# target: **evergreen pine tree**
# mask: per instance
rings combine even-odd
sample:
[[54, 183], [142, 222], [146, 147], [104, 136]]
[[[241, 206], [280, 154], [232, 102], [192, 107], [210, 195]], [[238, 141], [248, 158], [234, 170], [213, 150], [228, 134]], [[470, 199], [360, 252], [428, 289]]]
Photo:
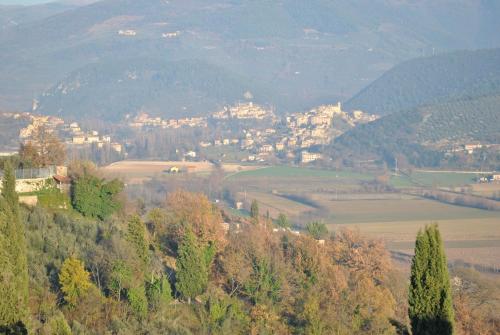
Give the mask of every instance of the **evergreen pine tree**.
[[287, 229], [285, 228], [290, 228], [290, 224], [288, 220], [288, 219], [285, 214], [281, 213], [280, 213], [277, 219], [276, 223], [278, 226]]
[[208, 282], [208, 267], [203, 250], [198, 243], [196, 237], [192, 231], [188, 230], [186, 233], [178, 251], [176, 281], [176, 289], [181, 295], [189, 301], [206, 290]]
[[4, 174], [2, 182], [2, 195], [0, 198], [0, 249], [3, 249], [0, 253], [0, 326], [9, 326], [17, 323], [21, 321], [26, 317], [27, 311], [28, 288], [27, 253], [25, 238], [24, 226], [20, 220], [19, 213], [18, 196], [15, 190], [15, 175], [11, 164], [7, 163], [4, 167]]
[[0, 205], [2, 208], [0, 211], [0, 283], [0, 327], [10, 325], [16, 322], [17, 317], [14, 310], [11, 307], [15, 305], [16, 301], [15, 280], [13, 273], [13, 266], [11, 257], [8, 246], [9, 243], [7, 235], [5, 232], [7, 224], [6, 217], [3, 207], [5, 206], [5, 201], [0, 198]]
[[451, 290], [446, 258], [441, 237], [437, 225], [431, 225], [418, 233], [415, 246], [415, 254], [412, 262], [409, 295], [409, 315], [411, 322], [412, 332], [414, 335], [449, 334], [453, 334], [453, 330], [454, 314], [452, 304]]
[[161, 306], [165, 306], [172, 301], [172, 293], [170, 284], [166, 276], [162, 276], [159, 278], [154, 278], [149, 282], [147, 283], [146, 288], [146, 293], [148, 300], [149, 304], [153, 310], [157, 309]]
[[149, 261], [149, 251], [148, 244], [146, 238], [146, 229], [145, 225], [141, 220], [139, 216], [135, 215], [131, 217], [128, 223], [127, 239], [134, 247], [138, 257], [147, 265]]
[[147, 316], [148, 308], [148, 303], [145, 290], [144, 285], [137, 285], [139, 286], [129, 288], [127, 292], [127, 298], [132, 309], [136, 315], [139, 319], [143, 319]]
[[257, 200], [253, 200], [251, 204], [250, 213], [251, 218], [255, 219], [253, 220], [258, 220], [259, 214], [259, 208]]
[[15, 172], [10, 162], [8, 160], [4, 166], [4, 173], [2, 181], [2, 195], [6, 202], [9, 208], [17, 213], [18, 209], [18, 196], [15, 190], [15, 186], [16, 182], [15, 177]]

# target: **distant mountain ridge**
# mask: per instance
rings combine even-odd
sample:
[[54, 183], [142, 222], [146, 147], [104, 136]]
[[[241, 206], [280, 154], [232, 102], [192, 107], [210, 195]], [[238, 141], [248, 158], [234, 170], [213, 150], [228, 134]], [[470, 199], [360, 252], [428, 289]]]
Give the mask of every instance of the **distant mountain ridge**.
[[74, 72], [42, 95], [39, 102], [40, 106], [36, 111], [43, 114], [55, 114], [73, 118], [85, 115], [98, 119], [118, 121], [126, 114], [134, 114], [140, 111], [155, 115], [183, 116], [218, 110], [224, 105], [243, 98], [245, 91], [251, 91], [258, 102], [269, 100], [269, 91], [261, 91], [248, 79], [219, 67], [196, 60], [169, 61], [146, 58], [136, 58], [111, 62], [91, 64]]
[[500, 91], [500, 49], [491, 49], [489, 50], [465, 51], [452, 52], [432, 57], [414, 59], [398, 65], [385, 73], [371, 84], [362, 90], [345, 104], [348, 109], [359, 109], [382, 115], [408, 110], [420, 106], [434, 104], [452, 100], [463, 99], [496, 93]]
[[[122, 85], [116, 81], [106, 83], [106, 93], [90, 100], [89, 92], [101, 92], [103, 81], [93, 81], [96, 86], [74, 91], [67, 95], [58, 95], [57, 86], [72, 82], [76, 73], [89, 78], [97, 66], [106, 76], [106, 64], [124, 64], [134, 60], [156, 59], [168, 62], [191, 61], [198, 64], [199, 80], [187, 79], [192, 83], [206, 80], [206, 74], [217, 68], [221, 77], [232, 77], [224, 86], [227, 94], [201, 93], [198, 87], [187, 87], [184, 95], [163, 88], [175, 85], [149, 81], [144, 83], [150, 91], [162, 92], [166, 97], [150, 100], [151, 96], [138, 89], [126, 90], [134, 110], [145, 106], [165, 116], [186, 106], [185, 100], [199, 101], [198, 107], [188, 110], [194, 114], [205, 114], [214, 106], [236, 98], [236, 89], [249, 89], [256, 96], [277, 107], [278, 112], [303, 110], [315, 105], [345, 100], [388, 69], [404, 60], [431, 53], [433, 47], [440, 51], [471, 48], [500, 47], [500, 22], [496, 19], [500, 14], [500, 2], [484, 0], [460, 0], [452, 4], [446, 0], [399, 1], [393, 0], [358, 0], [354, 1], [302, 0], [269, 1], [219, 0], [207, 1], [201, 0], [102, 0], [85, 6], [58, 8], [38, 15], [30, 6], [23, 11], [31, 11], [30, 18], [0, 30], [0, 108], [30, 110], [34, 98], [40, 100], [40, 109], [47, 113], [84, 117], [82, 113], [70, 111], [87, 98], [84, 113], [90, 117], [105, 117], [108, 109], [113, 119], [133, 109], [119, 111], [117, 102], [122, 93]], [[171, 108], [163, 108], [166, 100]], [[120, 29], [131, 34], [119, 34]], [[237, 93], [240, 99], [245, 91]], [[110, 72], [110, 77], [119, 76]]]
[[48, 3], [30, 6], [8, 5], [4, 5], [0, 4], [0, 32], [4, 30], [11, 29], [17, 26], [40, 20], [68, 10], [74, 8], [72, 5], [59, 3]]

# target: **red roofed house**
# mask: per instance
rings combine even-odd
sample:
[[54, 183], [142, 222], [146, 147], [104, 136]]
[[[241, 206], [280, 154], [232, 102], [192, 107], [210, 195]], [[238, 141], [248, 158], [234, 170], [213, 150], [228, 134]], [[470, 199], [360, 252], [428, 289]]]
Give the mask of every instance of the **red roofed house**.
[[54, 175], [53, 178], [55, 180], [57, 188], [63, 193], [68, 193], [70, 192], [71, 178], [70, 178], [66, 176], [58, 175]]

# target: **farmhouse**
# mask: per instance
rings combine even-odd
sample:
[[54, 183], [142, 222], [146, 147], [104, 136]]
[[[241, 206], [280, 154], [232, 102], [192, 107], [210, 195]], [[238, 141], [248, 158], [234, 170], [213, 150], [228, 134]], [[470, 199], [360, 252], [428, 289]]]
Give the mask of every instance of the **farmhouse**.
[[180, 171], [179, 167], [175, 166], [173, 166], [169, 168], [168, 171], [170, 173], [179, 173]]
[[135, 30], [129, 29], [127, 30], [119, 30], [118, 33], [119, 35], [130, 36], [136, 36], [137, 32]]
[[302, 151], [301, 154], [301, 162], [304, 163], [308, 163], [322, 158], [322, 155], [318, 153], [311, 153], [307, 151]]
[[483, 147], [482, 144], [478, 143], [473, 143], [471, 144], [466, 144], [464, 145], [464, 149], [468, 154], [472, 154], [476, 149], [481, 149]]
[[191, 150], [192, 151], [188, 151], [184, 156], [186, 157], [195, 158], [197, 157], [197, 153], [196, 152]]

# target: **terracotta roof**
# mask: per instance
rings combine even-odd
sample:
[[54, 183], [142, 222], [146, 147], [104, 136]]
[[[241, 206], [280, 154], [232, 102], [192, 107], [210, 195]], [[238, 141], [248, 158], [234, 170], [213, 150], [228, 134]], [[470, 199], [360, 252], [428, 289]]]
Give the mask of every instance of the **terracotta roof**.
[[58, 175], [54, 175], [53, 177], [56, 181], [60, 183], [67, 184], [71, 183], [71, 179], [69, 177], [65, 176]]

